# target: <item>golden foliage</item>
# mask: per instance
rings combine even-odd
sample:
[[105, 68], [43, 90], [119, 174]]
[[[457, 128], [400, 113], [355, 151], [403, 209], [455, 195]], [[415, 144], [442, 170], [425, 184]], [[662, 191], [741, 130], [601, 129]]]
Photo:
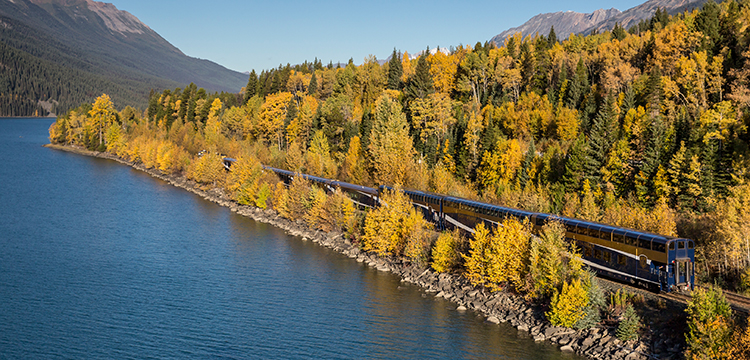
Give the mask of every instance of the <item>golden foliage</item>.
[[380, 184], [405, 184], [407, 170], [412, 160], [414, 151], [412, 141], [408, 131], [408, 125], [400, 104], [389, 96], [386, 90], [377, 101], [375, 105], [373, 129], [370, 136], [369, 153], [374, 171], [373, 180]]
[[550, 311], [546, 313], [548, 320], [555, 326], [561, 326], [571, 328], [585, 315], [585, 309], [589, 301], [588, 292], [581, 280], [577, 279], [564, 282], [561, 292], [555, 292], [550, 303]]
[[507, 219], [491, 233], [482, 222], [475, 229], [474, 238], [469, 242], [470, 250], [469, 255], [464, 255], [467, 278], [475, 285], [483, 285], [494, 291], [500, 289], [502, 285], [508, 283], [520, 289], [524, 284], [522, 275], [525, 270], [525, 262], [528, 257], [530, 234], [528, 222], [523, 223], [513, 219]]
[[[417, 261], [424, 261], [420, 258], [424, 255], [427, 234], [425, 230], [431, 228], [430, 224], [415, 210], [407, 196], [400, 191], [400, 187], [396, 186], [393, 190], [386, 190], [381, 199], [383, 205], [369, 212], [365, 220], [364, 232], [362, 238], [362, 246], [365, 251], [375, 251], [379, 256], [390, 255], [398, 256], [406, 255]], [[408, 254], [404, 251], [408, 248]]]
[[449, 272], [458, 267], [462, 259], [460, 251], [460, 247], [463, 241], [460, 231], [457, 229], [452, 232], [443, 231], [438, 237], [432, 250], [432, 262], [431, 266], [436, 272], [443, 273]]
[[221, 185], [226, 175], [221, 156], [212, 152], [208, 152], [191, 163], [187, 172], [187, 177], [194, 180], [199, 183], [206, 184]]

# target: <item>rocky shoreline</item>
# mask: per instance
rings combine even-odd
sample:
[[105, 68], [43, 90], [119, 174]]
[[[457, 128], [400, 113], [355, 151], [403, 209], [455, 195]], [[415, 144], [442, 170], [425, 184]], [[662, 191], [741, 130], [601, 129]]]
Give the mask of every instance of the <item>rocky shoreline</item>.
[[292, 221], [281, 217], [273, 210], [241, 205], [229, 199], [221, 189], [202, 190], [198, 184], [182, 175], [176, 176], [164, 175], [159, 170], [147, 168], [141, 164], [133, 163], [107, 153], [93, 152], [77, 147], [54, 145], [44, 145], [49, 148], [117, 161], [200, 196], [205, 199], [226, 207], [239, 214], [282, 229], [291, 235], [301, 237], [303, 241], [312, 241], [381, 271], [390, 271], [400, 276], [403, 282], [415, 284], [423, 288], [425, 292], [449, 300], [457, 305], [456, 311], [472, 310], [483, 314], [489, 323], [508, 323], [521, 331], [525, 331], [536, 341], [548, 341], [556, 345], [564, 352], [571, 352], [593, 359], [670, 359], [681, 358], [681, 346], [668, 339], [646, 339], [624, 343], [616, 338], [614, 328], [597, 327], [585, 330], [576, 330], [553, 326], [546, 320], [543, 310], [527, 302], [522, 296], [506, 292], [491, 293], [486, 290], [472, 286], [463, 276], [451, 274], [439, 274], [430, 269], [417, 266], [403, 259], [390, 257], [382, 257], [361, 251], [357, 245], [353, 244], [340, 233], [327, 233], [309, 228], [302, 220]]

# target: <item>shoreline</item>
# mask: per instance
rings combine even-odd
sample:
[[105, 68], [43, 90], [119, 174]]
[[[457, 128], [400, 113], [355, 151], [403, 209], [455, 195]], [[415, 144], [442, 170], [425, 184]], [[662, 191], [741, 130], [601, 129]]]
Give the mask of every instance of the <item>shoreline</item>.
[[[177, 176], [162, 174], [158, 169], [148, 169], [142, 164], [130, 162], [108, 153], [102, 153], [71, 146], [46, 144], [42, 147], [116, 161], [195, 194], [207, 200], [228, 208], [234, 212], [257, 221], [269, 224], [286, 231], [289, 235], [298, 236], [304, 241], [312, 241], [380, 271], [388, 271], [400, 276], [402, 282], [418, 285], [427, 293], [450, 301], [456, 305], [456, 311], [472, 310], [481, 313], [489, 323], [508, 323], [520, 331], [527, 332], [536, 342], [547, 341], [558, 347], [561, 351], [575, 353], [583, 357], [601, 359], [630, 359], [675, 358], [681, 355], [679, 344], [662, 351], [648, 344], [655, 339], [645, 339], [624, 343], [615, 337], [615, 328], [599, 326], [584, 330], [578, 330], [552, 326], [546, 319], [543, 309], [528, 302], [521, 296], [503, 291], [492, 293], [484, 289], [474, 287], [463, 276], [455, 274], [438, 274], [428, 267], [424, 269], [401, 258], [382, 257], [362, 251], [340, 233], [329, 233], [311, 229], [301, 220], [291, 221], [281, 217], [272, 209], [263, 209], [239, 204], [228, 198], [222, 189], [215, 188], [208, 190], [200, 189], [198, 184], [182, 175]], [[654, 344], [662, 344], [661, 339]], [[656, 338], [660, 334], [652, 334]]]

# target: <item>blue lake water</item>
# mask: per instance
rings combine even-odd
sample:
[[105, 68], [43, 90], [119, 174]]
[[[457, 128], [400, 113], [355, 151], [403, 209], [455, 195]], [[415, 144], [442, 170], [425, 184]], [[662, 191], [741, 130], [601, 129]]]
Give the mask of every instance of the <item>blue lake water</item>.
[[346, 257], [242, 216], [119, 163], [43, 148], [52, 119], [0, 119], [0, 359], [174, 359], [199, 358], [264, 359], [424, 359], [431, 358], [575, 359], [549, 344], [539, 344], [509, 326], [489, 324], [474, 312], [456, 312], [454, 304], [424, 293], [419, 287], [401, 284], [398, 276], [377, 271]]

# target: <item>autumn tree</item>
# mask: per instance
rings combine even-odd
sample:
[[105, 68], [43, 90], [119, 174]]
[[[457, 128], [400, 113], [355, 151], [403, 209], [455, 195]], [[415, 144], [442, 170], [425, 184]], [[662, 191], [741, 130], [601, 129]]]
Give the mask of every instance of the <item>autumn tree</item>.
[[406, 118], [399, 103], [385, 92], [378, 100], [375, 106], [373, 127], [368, 150], [374, 171], [373, 180], [380, 184], [403, 184], [406, 179], [407, 170], [413, 155], [413, 147]]
[[90, 117], [91, 126], [95, 131], [98, 142], [97, 147], [103, 150], [104, 142], [104, 133], [115, 120], [116, 122], [117, 113], [111, 100], [107, 94], [104, 94], [99, 97], [95, 101], [92, 108], [88, 113]]
[[720, 289], [713, 287], [708, 288], [699, 288], [695, 290], [686, 310], [688, 317], [688, 331], [686, 335], [687, 349], [686, 354], [688, 359], [730, 359], [730, 343], [733, 331], [732, 309]]

